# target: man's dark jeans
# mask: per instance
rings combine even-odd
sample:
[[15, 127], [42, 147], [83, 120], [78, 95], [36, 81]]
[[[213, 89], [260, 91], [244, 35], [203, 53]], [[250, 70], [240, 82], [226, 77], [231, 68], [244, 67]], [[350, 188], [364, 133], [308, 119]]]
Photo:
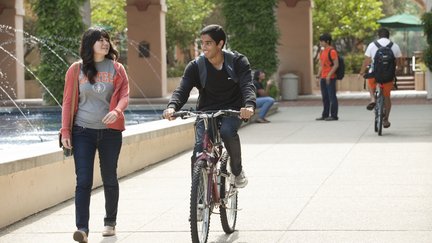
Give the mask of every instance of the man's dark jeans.
[[119, 187], [117, 175], [117, 169], [118, 159], [122, 144], [122, 134], [120, 131], [111, 129], [92, 129], [74, 126], [72, 134], [72, 138], [74, 151], [74, 155], [76, 179], [75, 204], [76, 214], [76, 225], [78, 229], [86, 231], [88, 234], [89, 211], [91, 191], [93, 183], [94, 162], [96, 150], [99, 152], [100, 170], [103, 183], [105, 198], [105, 206], [106, 214], [104, 220], [104, 225], [115, 226], [117, 214], [119, 195]]
[[321, 77], [320, 82], [321, 92], [322, 96], [323, 108], [322, 117], [327, 117], [332, 116], [330, 117], [338, 118], [338, 102], [336, 94], [336, 79], [331, 79], [329, 84], [326, 83], [326, 79]]
[[[220, 133], [226, 149], [231, 159], [230, 165], [233, 173], [236, 176], [240, 174], [242, 170], [241, 149], [240, 139], [238, 134], [238, 130], [242, 122], [238, 117], [228, 116], [220, 118], [221, 122]], [[203, 151], [202, 141], [204, 133], [204, 122], [201, 120], [197, 120], [195, 130], [195, 144], [194, 151], [192, 157], [192, 163], [194, 163], [196, 159], [196, 154]]]

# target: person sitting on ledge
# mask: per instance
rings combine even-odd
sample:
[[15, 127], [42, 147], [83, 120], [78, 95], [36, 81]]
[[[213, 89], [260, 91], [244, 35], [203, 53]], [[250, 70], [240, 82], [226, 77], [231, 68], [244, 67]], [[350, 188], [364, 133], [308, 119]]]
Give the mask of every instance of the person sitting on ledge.
[[266, 115], [270, 109], [273, 105], [275, 101], [269, 94], [269, 90], [270, 88], [273, 84], [273, 80], [268, 80], [266, 84], [266, 88], [263, 87], [263, 81], [265, 78], [265, 74], [264, 72], [260, 70], [256, 70], [254, 73], [253, 79], [253, 83], [256, 89], [256, 107], [260, 109], [258, 115], [258, 119], [255, 121], [258, 123], [269, 123], [270, 121], [265, 118]]

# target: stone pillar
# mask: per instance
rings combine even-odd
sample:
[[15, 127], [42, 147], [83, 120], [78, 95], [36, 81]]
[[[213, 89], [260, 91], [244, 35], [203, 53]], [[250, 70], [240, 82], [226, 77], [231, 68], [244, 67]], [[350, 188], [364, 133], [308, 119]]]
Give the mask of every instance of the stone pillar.
[[311, 94], [312, 92], [313, 73], [312, 42], [312, 0], [280, 0], [278, 4], [277, 13], [277, 22], [280, 33], [280, 44], [278, 47], [278, 57], [280, 61], [277, 75], [280, 77], [288, 73], [292, 73], [299, 76], [299, 94]]
[[[0, 4], [0, 54], [0, 84], [5, 91], [14, 99], [21, 99], [25, 98], [24, 73], [24, 50], [23, 27], [24, 5], [24, 0], [3, 0]], [[5, 97], [4, 91], [0, 91], [1, 97]]]
[[128, 72], [130, 84], [130, 98], [155, 98], [165, 96], [167, 92], [166, 59], [165, 24], [165, 16], [167, 8], [164, 0], [128, 0], [126, 8], [127, 14], [128, 36]]

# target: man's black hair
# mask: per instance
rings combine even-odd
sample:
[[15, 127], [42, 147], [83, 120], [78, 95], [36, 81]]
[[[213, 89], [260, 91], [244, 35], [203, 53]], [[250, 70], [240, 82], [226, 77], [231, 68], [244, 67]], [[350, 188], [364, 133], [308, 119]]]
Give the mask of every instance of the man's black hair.
[[390, 33], [388, 29], [384, 28], [380, 28], [378, 31], [378, 37], [381, 38], [387, 38], [387, 40], [390, 36]]
[[329, 33], [323, 33], [319, 38], [320, 41], [323, 41], [329, 44], [330, 45], [332, 41], [332, 37], [331, 36]]
[[214, 25], [209, 25], [205, 27], [201, 30], [200, 35], [209, 35], [218, 45], [221, 40], [225, 41], [224, 42], [224, 45], [223, 44], [222, 49], [225, 44], [226, 42], [226, 36], [225, 32], [221, 26], [220, 25], [212, 24]]

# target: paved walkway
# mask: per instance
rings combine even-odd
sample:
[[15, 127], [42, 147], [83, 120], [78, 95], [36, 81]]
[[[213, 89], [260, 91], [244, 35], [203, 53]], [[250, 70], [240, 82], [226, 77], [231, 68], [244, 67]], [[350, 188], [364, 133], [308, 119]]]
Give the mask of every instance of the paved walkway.
[[[318, 102], [313, 105], [293, 106], [281, 104], [278, 112], [269, 118], [272, 122], [268, 124], [253, 124], [240, 129], [245, 170], [249, 178], [249, 185], [240, 191], [237, 231], [231, 235], [227, 235], [222, 231], [218, 215], [212, 215], [209, 242], [297, 242], [301, 243], [326, 242], [374, 242], [381, 243], [432, 242], [432, 104], [395, 104], [392, 109], [391, 128], [383, 130], [383, 136], [379, 137], [373, 131], [372, 113], [365, 109], [366, 100], [362, 98], [362, 105], [341, 105], [340, 110], [340, 120], [335, 122], [315, 121], [322, 109]], [[122, 179], [120, 186], [120, 204], [116, 237], [104, 238], [100, 234], [103, 227], [103, 192], [95, 189], [92, 198], [89, 242], [123, 242], [127, 243], [156, 242], [191, 242], [188, 221], [190, 180], [189, 162], [190, 152], [186, 152]], [[74, 203], [71, 199], [55, 207], [28, 218], [0, 231], [0, 243], [21, 242], [51, 242], [56, 243], [71, 242], [74, 229]]]

